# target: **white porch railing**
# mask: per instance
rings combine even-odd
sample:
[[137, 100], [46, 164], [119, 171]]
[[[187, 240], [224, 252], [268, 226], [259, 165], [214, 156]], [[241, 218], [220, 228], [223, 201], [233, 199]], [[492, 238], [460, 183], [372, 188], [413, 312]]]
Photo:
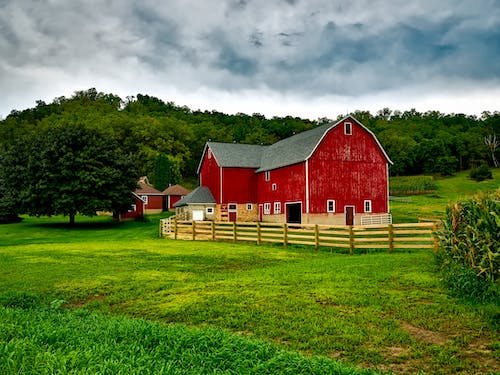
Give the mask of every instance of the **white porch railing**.
[[392, 215], [388, 213], [384, 214], [372, 215], [362, 216], [361, 219], [361, 225], [365, 225], [384, 224], [392, 224]]

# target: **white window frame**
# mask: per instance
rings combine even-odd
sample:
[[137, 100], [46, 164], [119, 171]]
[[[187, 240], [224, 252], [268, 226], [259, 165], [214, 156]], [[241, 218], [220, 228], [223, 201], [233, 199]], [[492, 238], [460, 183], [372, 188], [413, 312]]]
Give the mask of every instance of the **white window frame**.
[[228, 211], [231, 212], [236, 212], [237, 210], [237, 204], [235, 203], [229, 203], [228, 206]]
[[278, 184], [274, 183], [272, 185], [272, 191], [276, 191], [277, 189], [277, 185]]
[[371, 213], [372, 211], [372, 201], [370, 200], [364, 200], [364, 212], [367, 213]]
[[142, 194], [141, 199], [143, 202], [143, 203], [147, 205], [148, 203], [148, 197], [147, 195], [143, 195]]
[[281, 214], [281, 202], [274, 202], [274, 214]]
[[250, 211], [253, 210], [253, 206], [252, 203], [247, 203], [246, 208], [249, 212]]
[[214, 207], [206, 207], [206, 214], [209, 215], [213, 215], [214, 213]]
[[352, 123], [350, 122], [345, 122], [344, 125], [344, 134], [347, 135], [352, 135]]
[[270, 171], [265, 171], [265, 180], [266, 182], [270, 181]]
[[[327, 201], [327, 212], [330, 213], [335, 213], [336, 211], [336, 204], [335, 200], [331, 199], [330, 199], [328, 200]], [[332, 206], [332, 208], [330, 208], [330, 203]]]
[[268, 215], [270, 215], [271, 209], [271, 205], [268, 201], [268, 203], [264, 203], [264, 205], [263, 214]]

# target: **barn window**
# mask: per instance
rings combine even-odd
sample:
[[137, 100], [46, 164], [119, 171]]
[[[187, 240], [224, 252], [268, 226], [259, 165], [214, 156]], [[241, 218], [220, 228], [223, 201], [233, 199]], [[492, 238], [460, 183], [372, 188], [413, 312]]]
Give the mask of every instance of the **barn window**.
[[207, 207], [206, 210], [206, 214], [209, 215], [213, 215], [214, 213], [214, 208], [212, 207]]
[[371, 200], [365, 200], [364, 203], [364, 212], [367, 213], [371, 213], [372, 211], [372, 204]]
[[352, 123], [348, 122], [345, 122], [344, 125], [344, 131], [345, 135], [351, 135], [352, 133]]
[[334, 213], [335, 211], [335, 200], [327, 200], [327, 212], [330, 213]]
[[234, 204], [229, 204], [228, 206], [228, 210], [231, 211], [236, 211], [237, 209], [237, 204], [232, 203]]
[[271, 204], [269, 203], [264, 203], [264, 214], [269, 215], [270, 213], [271, 208]]
[[270, 181], [270, 171], [266, 171], [265, 174], [265, 181]]
[[142, 200], [144, 204], [148, 204], [148, 196], [146, 195], [142, 195], [141, 197], [141, 201]]
[[136, 205], [137, 204], [132, 204], [129, 209], [128, 211], [129, 213], [131, 212], [135, 212], [137, 210]]
[[272, 185], [272, 190], [275, 191], [277, 190], [277, 185], [278, 184], [274, 183]]
[[274, 202], [274, 214], [281, 214], [281, 202]]
[[247, 203], [246, 208], [249, 212], [251, 210], [253, 209], [253, 205], [251, 203]]

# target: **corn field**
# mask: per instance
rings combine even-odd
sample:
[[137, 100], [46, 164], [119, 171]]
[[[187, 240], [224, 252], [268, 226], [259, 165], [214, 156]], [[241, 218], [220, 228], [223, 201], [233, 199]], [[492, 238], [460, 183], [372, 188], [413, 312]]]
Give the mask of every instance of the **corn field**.
[[443, 229], [440, 234], [440, 249], [438, 253], [438, 259], [445, 274], [445, 280], [452, 290], [462, 295], [467, 295], [481, 299], [498, 296], [500, 276], [500, 189], [493, 193], [479, 195], [471, 199], [451, 204], [447, 207], [446, 215], [443, 224]]

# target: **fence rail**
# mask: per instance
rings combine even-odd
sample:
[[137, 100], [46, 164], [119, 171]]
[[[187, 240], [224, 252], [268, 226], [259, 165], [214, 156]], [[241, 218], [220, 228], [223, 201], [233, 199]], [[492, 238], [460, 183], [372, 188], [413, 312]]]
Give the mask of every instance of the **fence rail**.
[[183, 221], [172, 218], [160, 220], [160, 235], [164, 237], [181, 240], [227, 241], [240, 242], [253, 242], [259, 245], [263, 243], [279, 243], [285, 246], [292, 244], [312, 246], [316, 249], [323, 247], [348, 249], [351, 255], [357, 249], [382, 249], [392, 253], [395, 249], [437, 249], [438, 243], [436, 235], [438, 228], [438, 223], [423, 223], [350, 226], [321, 225], [311, 224], [291, 224], [231, 222], [195, 221]]

